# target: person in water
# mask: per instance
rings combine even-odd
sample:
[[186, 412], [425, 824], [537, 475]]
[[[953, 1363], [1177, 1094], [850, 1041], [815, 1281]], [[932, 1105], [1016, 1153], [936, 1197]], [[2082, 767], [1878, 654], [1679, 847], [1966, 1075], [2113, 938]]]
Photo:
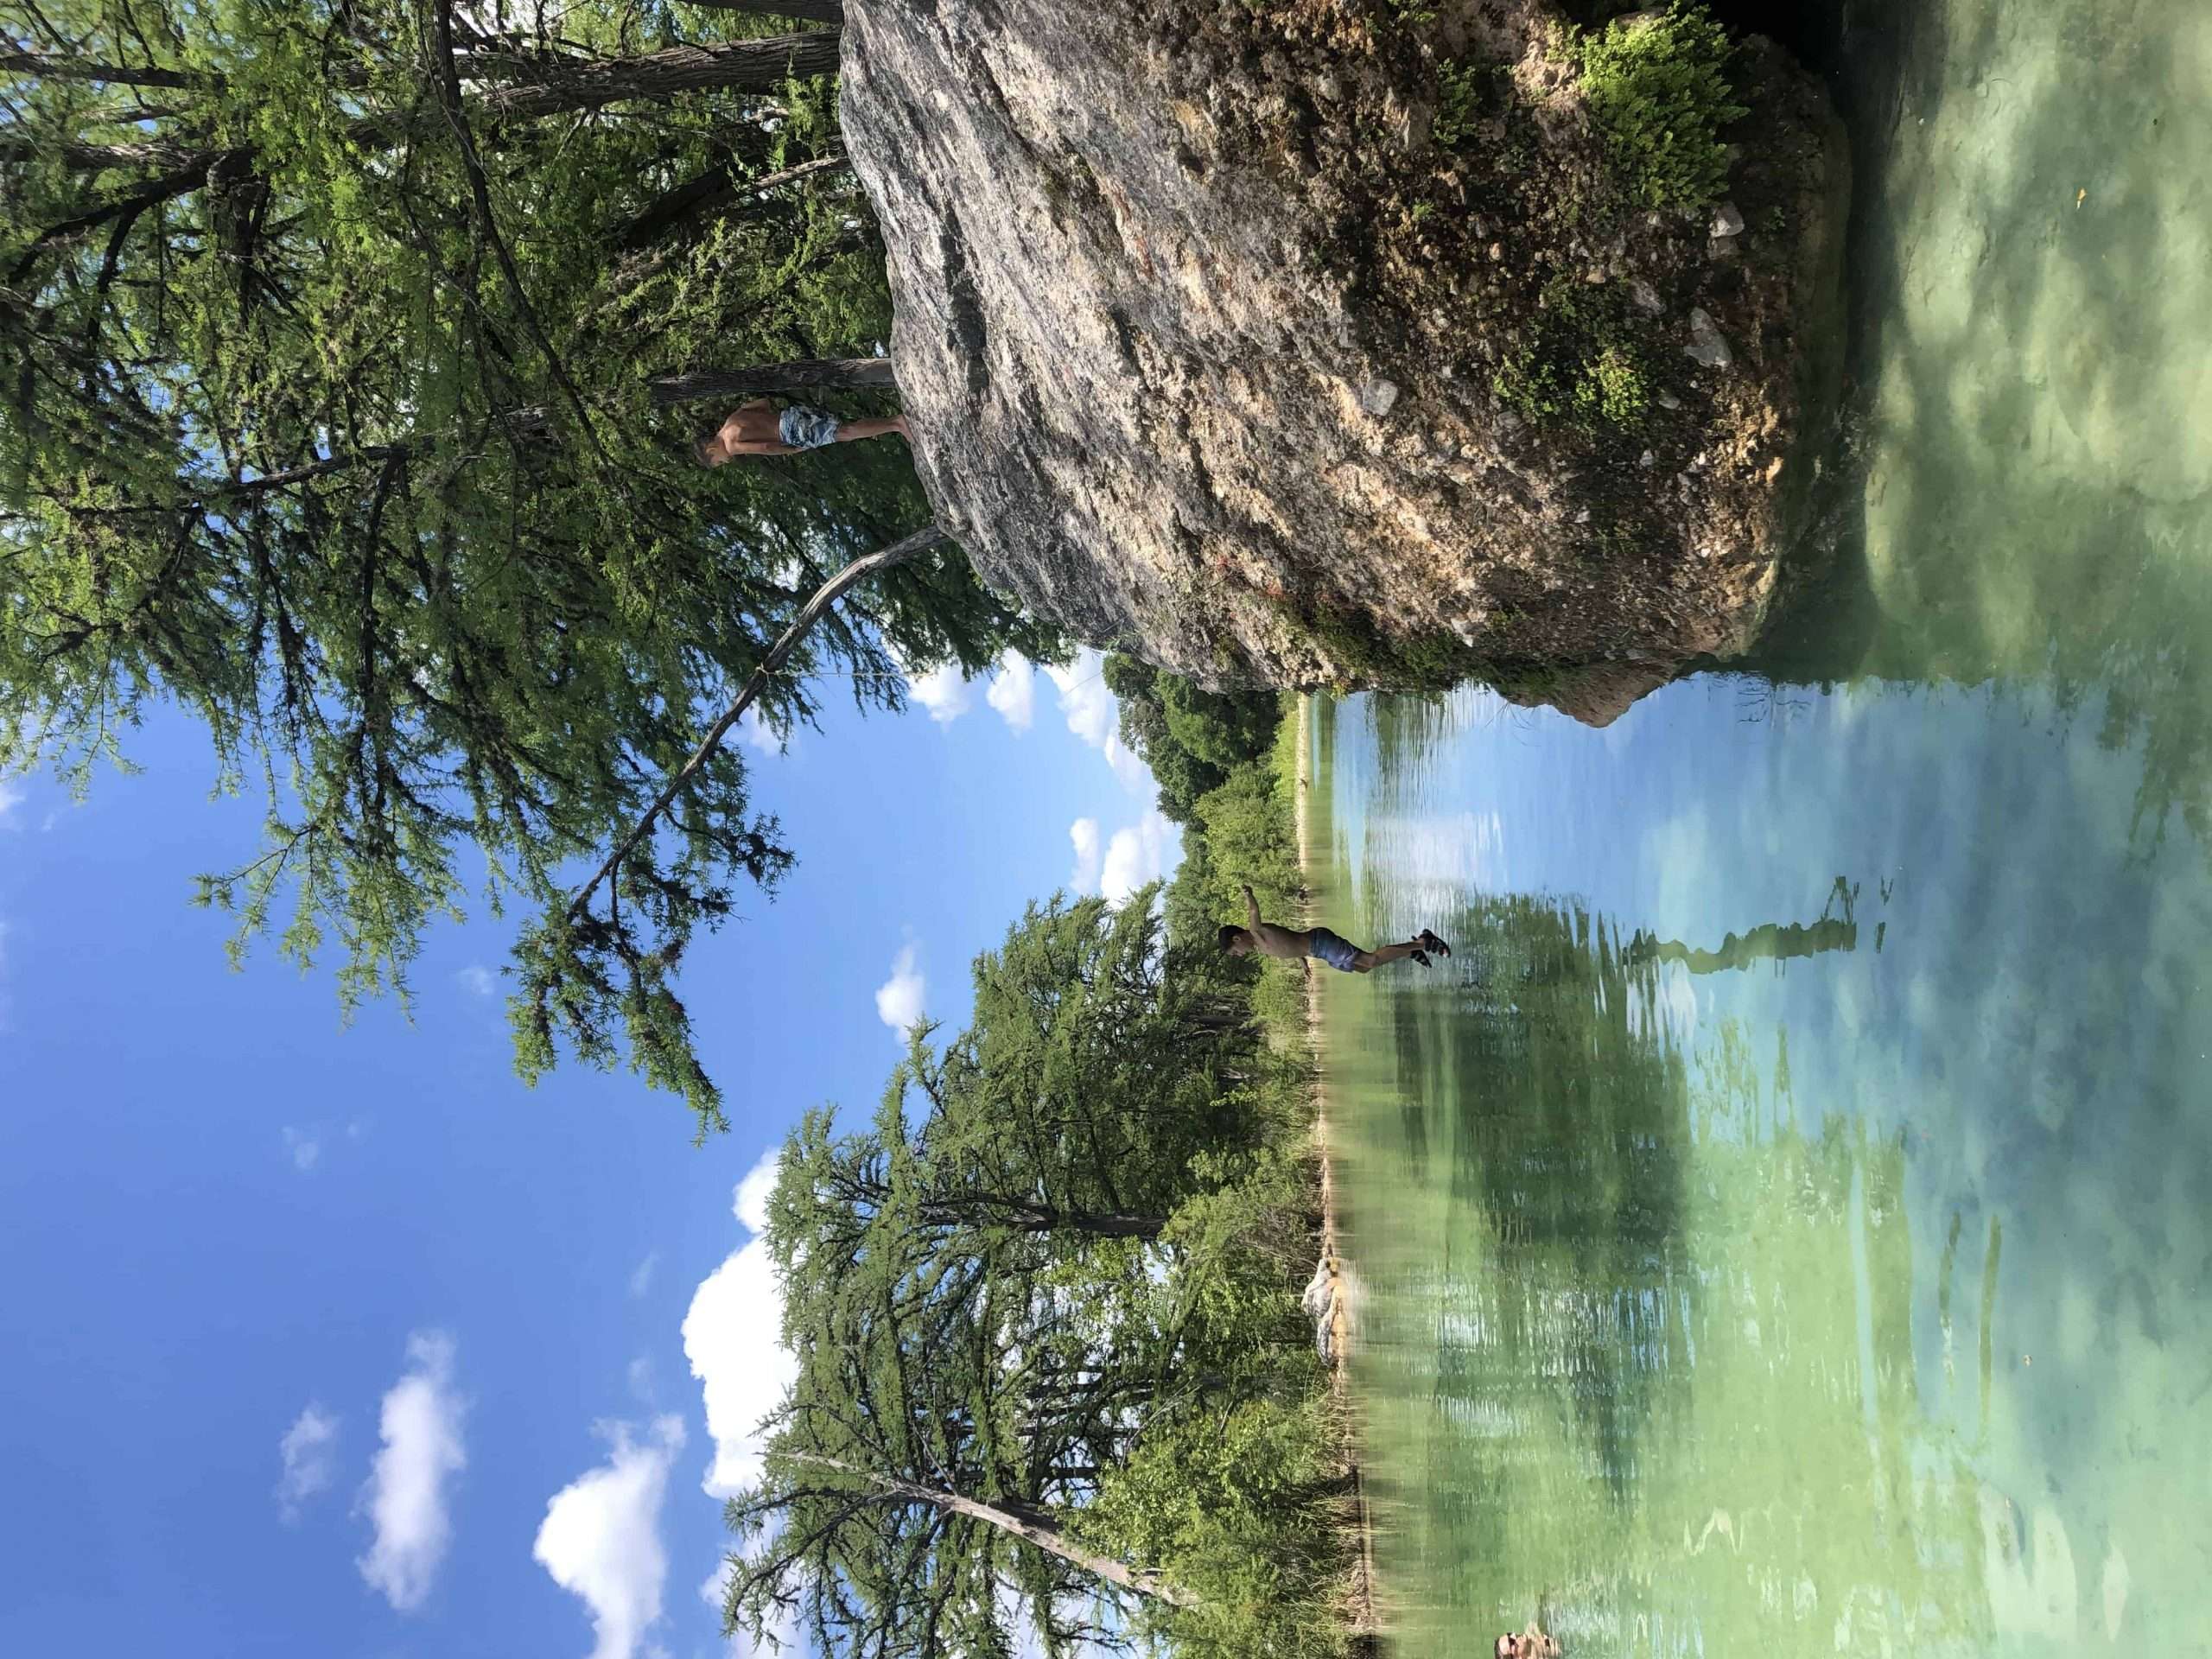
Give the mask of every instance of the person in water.
[[1222, 948], [1234, 955], [1256, 953], [1287, 960], [1319, 959], [1342, 971], [1364, 974], [1377, 967], [1408, 957], [1429, 967], [1429, 952], [1449, 957], [1451, 946], [1427, 928], [1410, 941], [1382, 946], [1372, 950], [1363, 950], [1325, 926], [1296, 931], [1263, 921], [1251, 887], [1242, 888], [1248, 907], [1249, 926], [1223, 925], [1217, 936]]
[[1494, 1659], [1557, 1659], [1560, 1650], [1558, 1641], [1532, 1624], [1521, 1634], [1503, 1634], [1497, 1638], [1494, 1649]]
[[835, 444], [868, 440], [895, 433], [911, 440], [912, 435], [906, 416], [848, 420], [819, 409], [797, 404], [781, 407], [763, 397], [744, 404], [729, 415], [716, 431], [699, 439], [694, 450], [703, 465], [717, 467], [741, 456], [787, 455]]

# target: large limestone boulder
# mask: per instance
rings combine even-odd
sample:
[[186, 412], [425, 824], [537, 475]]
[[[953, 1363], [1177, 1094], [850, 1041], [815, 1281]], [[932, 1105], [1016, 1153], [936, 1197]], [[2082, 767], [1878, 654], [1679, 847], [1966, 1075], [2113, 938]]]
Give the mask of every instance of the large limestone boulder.
[[898, 316], [893, 357], [930, 499], [984, 578], [1091, 641], [1116, 640], [1207, 683], [1436, 683], [1471, 672], [1599, 724], [1690, 662], [1742, 650], [1770, 602], [1802, 474], [1792, 452], [1817, 395], [1845, 166], [1840, 136], [1818, 85], [1756, 41], [1732, 73], [1743, 104], [1725, 204], [1661, 213], [1632, 204], [1544, 3], [1438, 4], [1410, 22], [1384, 0], [849, 0], [842, 122], [882, 225]]

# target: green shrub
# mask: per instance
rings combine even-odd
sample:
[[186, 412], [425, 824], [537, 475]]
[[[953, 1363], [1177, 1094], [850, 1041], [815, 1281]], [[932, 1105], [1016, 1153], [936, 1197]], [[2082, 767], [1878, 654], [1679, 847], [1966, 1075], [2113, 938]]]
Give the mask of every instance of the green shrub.
[[1249, 762], [1230, 772], [1228, 781], [1197, 802], [1197, 818], [1216, 872], [1216, 900], [1224, 920], [1243, 921], [1244, 907], [1239, 884], [1249, 882], [1265, 912], [1272, 918], [1287, 912], [1302, 882], [1291, 826], [1291, 804], [1270, 766]]
[[1694, 210], [1715, 199], [1725, 187], [1727, 162], [1719, 130], [1747, 111], [1734, 102], [1726, 71], [1732, 50], [1721, 27], [1701, 5], [1677, 2], [1662, 17], [1642, 22], [1622, 22], [1577, 37], [1572, 48], [1580, 65], [1588, 105], [1630, 194], [1647, 207]]
[[1081, 1534], [1118, 1554], [1153, 1565], [1204, 1599], [1202, 1606], [1152, 1615], [1173, 1652], [1185, 1659], [1249, 1659], [1256, 1654], [1301, 1659], [1342, 1653], [1344, 1641], [1330, 1599], [1343, 1559], [1342, 1533], [1330, 1475], [1316, 1454], [1327, 1439], [1319, 1423], [1320, 1401], [1311, 1395], [1295, 1402], [1262, 1398], [1195, 1413], [1148, 1433], [1127, 1465], [1107, 1478], [1099, 1498], [1076, 1522]]
[[1548, 285], [1536, 320], [1522, 344], [1503, 357], [1493, 376], [1493, 389], [1502, 402], [1535, 423], [1565, 423], [1594, 434], [1607, 427], [1632, 430], [1643, 420], [1653, 400], [1651, 366], [1637, 325], [1616, 285], [1586, 285], [1562, 277]]
[[1504, 67], [1492, 62], [1443, 63], [1439, 69], [1439, 99], [1432, 129], [1433, 141], [1442, 149], [1455, 149], [1471, 135], [1482, 118], [1502, 105], [1509, 76]]
[[1633, 425], [1649, 407], [1650, 393], [1643, 368], [1633, 354], [1616, 343], [1602, 346], [1596, 358], [1586, 363], [1573, 391], [1577, 410], [1586, 418], [1599, 418], [1619, 426]]

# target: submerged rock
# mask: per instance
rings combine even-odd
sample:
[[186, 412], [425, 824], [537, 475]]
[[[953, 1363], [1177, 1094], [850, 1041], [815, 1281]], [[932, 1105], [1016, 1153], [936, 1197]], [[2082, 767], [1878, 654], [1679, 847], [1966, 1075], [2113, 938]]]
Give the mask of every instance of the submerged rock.
[[[1833, 262], [1842, 150], [1821, 88], [1764, 42], [1751, 43], [1735, 92], [1751, 109], [1729, 193], [1780, 231], [1719, 268], [1705, 257], [1708, 217], [1643, 212], [1611, 168], [1542, 3], [1439, 4], [1417, 25], [1357, 0], [1102, 0], [1077, 8], [1041, 0], [849, 0], [841, 119], [882, 226], [898, 316], [892, 355], [931, 502], [984, 578], [1087, 640], [1114, 640], [1206, 683], [1433, 683], [1471, 672], [1600, 723], [1694, 658], [1739, 651], [1756, 630], [1775, 583], [1789, 516], [1769, 467], [1797, 437], [1812, 379], [1800, 340]], [[1699, 376], [1677, 349], [1685, 313], [1698, 316], [1737, 372]], [[1676, 488], [1682, 456], [1712, 457]]]

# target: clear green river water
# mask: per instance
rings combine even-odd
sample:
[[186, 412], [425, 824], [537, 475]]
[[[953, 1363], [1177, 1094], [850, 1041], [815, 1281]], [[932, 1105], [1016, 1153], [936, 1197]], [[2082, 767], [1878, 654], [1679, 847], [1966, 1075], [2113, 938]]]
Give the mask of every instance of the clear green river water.
[[1853, 432], [1828, 461], [1836, 589], [1759, 677], [1710, 676], [1671, 685], [1600, 733], [1470, 690], [1439, 703], [1356, 699], [1315, 710], [1317, 915], [1367, 944], [1431, 925], [1459, 946], [1451, 962], [1325, 982], [1332, 1106], [1358, 1300], [1356, 1365], [1382, 1594], [1399, 1653], [1450, 1659], [1540, 1616], [1576, 1659], [1590, 1655], [2212, 1653], [2212, 3], [2183, 0], [1928, 0], [1847, 8], [1815, 41], [1854, 130]]

